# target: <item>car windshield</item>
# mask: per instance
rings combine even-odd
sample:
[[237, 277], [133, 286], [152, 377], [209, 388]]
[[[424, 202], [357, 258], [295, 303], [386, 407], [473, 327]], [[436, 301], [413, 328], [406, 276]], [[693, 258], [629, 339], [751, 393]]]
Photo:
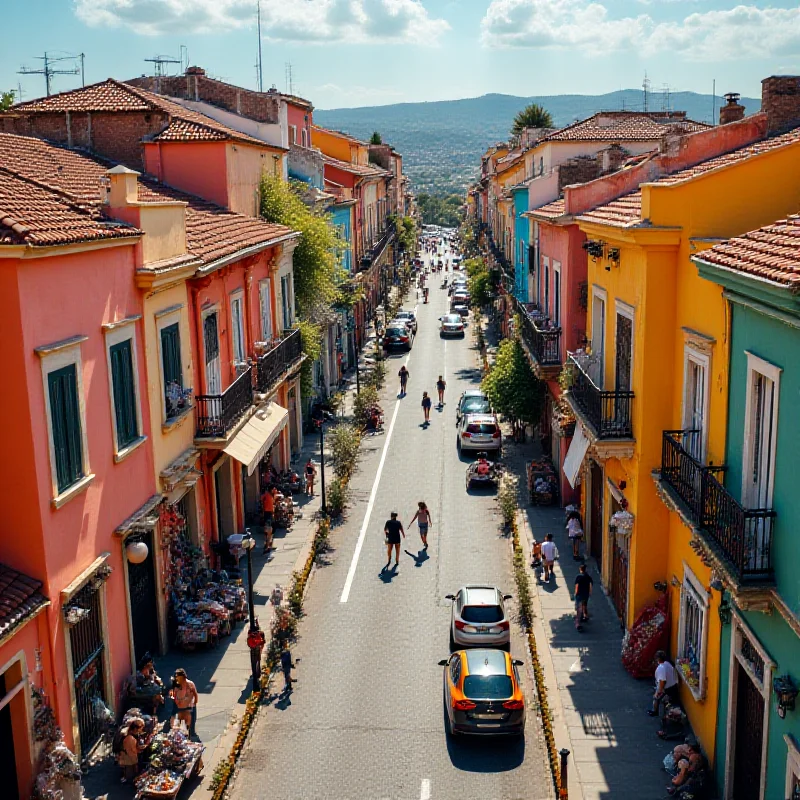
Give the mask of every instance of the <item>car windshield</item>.
[[496, 425], [489, 423], [480, 424], [472, 423], [467, 426], [467, 432], [475, 434], [493, 434], [496, 430]]
[[469, 698], [476, 699], [494, 700], [507, 699], [513, 695], [513, 685], [510, 677], [506, 675], [467, 675], [464, 680], [464, 695]]
[[466, 397], [462, 404], [462, 410], [466, 412], [474, 412], [489, 411], [489, 403], [488, 399], [481, 397]]
[[479, 605], [471, 606], [467, 605], [462, 610], [461, 617], [465, 622], [482, 623], [494, 623], [503, 620], [503, 611], [499, 606], [491, 605]]
[[396, 327], [394, 328], [389, 328], [387, 331], [387, 335], [392, 336], [403, 336], [407, 335], [407, 331], [404, 328]]
[[413, 319], [413, 314], [410, 312], [401, 311], [397, 313], [397, 318], [400, 319], [409, 319], [409, 320]]

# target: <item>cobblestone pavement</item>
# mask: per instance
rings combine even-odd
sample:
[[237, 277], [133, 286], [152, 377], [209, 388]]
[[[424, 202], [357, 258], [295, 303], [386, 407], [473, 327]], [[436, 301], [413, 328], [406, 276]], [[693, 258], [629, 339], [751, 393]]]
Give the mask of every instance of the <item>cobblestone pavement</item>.
[[[479, 739], [447, 741], [443, 728], [442, 669], [436, 663], [447, 656], [450, 608], [445, 596], [468, 582], [489, 581], [514, 594], [509, 541], [502, 535], [493, 494], [465, 494], [464, 478], [467, 461], [456, 453], [455, 406], [463, 389], [477, 384], [480, 378], [472, 336], [444, 342], [438, 336], [438, 316], [447, 310], [447, 295], [434, 275], [431, 280], [430, 304], [419, 304], [419, 334], [410, 355], [408, 396], [397, 399], [397, 372], [406, 355], [390, 358], [385, 397], [386, 433], [366, 438], [359, 467], [352, 481], [353, 497], [346, 521], [334, 529], [328, 564], [313, 571], [294, 655], [298, 659], [294, 692], [262, 709], [247, 744], [230, 794], [235, 798], [275, 797], [284, 800], [503, 800], [552, 798], [552, 787], [525, 644], [519, 630], [513, 630], [512, 654], [527, 664], [521, 671], [529, 707], [525, 741]], [[415, 524], [403, 542], [399, 570], [380, 573], [386, 559], [382, 525], [394, 509], [407, 526], [418, 500], [426, 500], [433, 516], [428, 553], [423, 552]], [[421, 392], [426, 390], [435, 397], [435, 381], [443, 373], [448, 384], [444, 409], [432, 409], [430, 428], [422, 428]], [[382, 459], [384, 463], [346, 603], [341, 600]]]

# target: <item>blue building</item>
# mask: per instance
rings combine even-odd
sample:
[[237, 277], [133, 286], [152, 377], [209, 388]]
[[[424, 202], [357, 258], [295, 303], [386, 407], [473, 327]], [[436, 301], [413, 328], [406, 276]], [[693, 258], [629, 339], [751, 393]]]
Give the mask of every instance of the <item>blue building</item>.
[[355, 200], [344, 200], [333, 204], [328, 209], [332, 216], [333, 223], [338, 229], [343, 240], [348, 243], [348, 247], [339, 252], [339, 256], [341, 265], [350, 276], [352, 272], [353, 232], [352, 216], [355, 204]]
[[520, 184], [512, 188], [513, 200], [515, 233], [514, 260], [514, 268], [515, 282], [514, 293], [517, 299], [524, 303], [528, 303], [528, 274], [529, 220], [522, 214], [528, 210], [528, 184]]

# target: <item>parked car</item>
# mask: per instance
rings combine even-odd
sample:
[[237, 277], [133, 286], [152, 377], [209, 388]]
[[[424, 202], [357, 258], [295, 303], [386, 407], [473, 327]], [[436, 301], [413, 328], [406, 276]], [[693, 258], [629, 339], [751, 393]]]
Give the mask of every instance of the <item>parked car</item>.
[[390, 322], [384, 334], [383, 341], [384, 350], [401, 349], [408, 351], [412, 349], [414, 334], [403, 320], [395, 323]]
[[503, 603], [512, 596], [502, 594], [497, 587], [488, 585], [468, 585], [463, 587], [454, 595], [445, 595], [452, 601], [450, 641], [451, 651], [458, 647], [485, 646], [508, 648], [510, 644], [510, 622]]
[[454, 304], [451, 310], [453, 313], [457, 314], [463, 318], [467, 318], [469, 314], [469, 306], [462, 304]]
[[464, 391], [459, 400], [456, 411], [456, 423], [460, 423], [462, 416], [467, 413], [491, 413], [491, 406], [488, 397], [481, 389], [470, 389]]
[[451, 308], [457, 305], [462, 305], [469, 308], [470, 302], [470, 295], [464, 291], [458, 290], [453, 293], [451, 301]]
[[526, 715], [524, 698], [517, 669], [523, 662], [511, 659], [508, 653], [495, 649], [458, 650], [447, 659], [437, 662], [444, 668], [443, 683], [443, 697], [447, 733], [451, 736], [462, 734], [498, 735], [502, 734], [523, 735]]
[[489, 456], [499, 457], [502, 447], [502, 435], [498, 421], [493, 414], [464, 414], [458, 427], [457, 446], [459, 453], [467, 451], [486, 451]]
[[401, 310], [397, 312], [395, 319], [398, 320], [406, 320], [413, 332], [416, 336], [417, 330], [417, 321], [415, 312], [410, 310]]
[[465, 322], [460, 313], [452, 313], [447, 315], [440, 317], [440, 337], [453, 336], [457, 336], [464, 337], [465, 333]]

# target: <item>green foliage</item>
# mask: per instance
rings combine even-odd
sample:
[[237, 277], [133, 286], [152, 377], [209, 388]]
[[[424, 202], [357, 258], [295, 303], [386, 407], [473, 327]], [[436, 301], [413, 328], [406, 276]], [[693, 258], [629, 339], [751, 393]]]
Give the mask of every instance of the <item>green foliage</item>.
[[381, 134], [377, 131], [374, 131], [370, 137], [369, 144], [376, 145], [380, 145], [383, 143]]
[[534, 423], [538, 421], [542, 412], [544, 400], [544, 383], [537, 379], [532, 370], [521, 344], [517, 338], [503, 340], [499, 345], [493, 367], [482, 383], [482, 387], [496, 410], [510, 420]]
[[349, 424], [338, 424], [328, 432], [328, 444], [331, 454], [330, 458], [334, 472], [338, 478], [348, 479], [351, 475], [356, 463], [361, 437], [357, 427]]
[[301, 396], [307, 398], [311, 397], [313, 390], [313, 363], [320, 358], [322, 351], [322, 338], [320, 328], [317, 324], [301, 319], [296, 323], [301, 332], [302, 351], [306, 357], [301, 368]]
[[378, 390], [373, 384], [361, 385], [361, 390], [354, 399], [353, 404], [353, 408], [354, 416], [358, 425], [362, 427], [367, 423], [367, 412], [369, 407], [378, 403]]
[[305, 188], [303, 184], [288, 184], [279, 176], [263, 175], [260, 187], [260, 203], [261, 215], [268, 221], [288, 226], [301, 234], [293, 255], [293, 268], [295, 295], [300, 316], [313, 319], [315, 309], [323, 305], [328, 305], [335, 299], [338, 270], [337, 252], [347, 247], [347, 243], [332, 223], [330, 215], [310, 209], [301, 199], [301, 190]]
[[472, 305], [479, 308], [482, 308], [491, 302], [493, 291], [491, 275], [488, 271], [478, 273], [469, 278], [468, 284]]
[[473, 257], [464, 261], [464, 268], [468, 278], [472, 277], [483, 272], [488, 272], [488, 265], [482, 257]]
[[412, 217], [406, 216], [401, 218], [393, 214], [390, 218], [390, 222], [395, 228], [396, 237], [400, 250], [413, 253], [416, 247], [417, 232], [416, 229], [416, 223]]
[[349, 489], [347, 481], [343, 478], [335, 477], [328, 486], [327, 495], [327, 507], [329, 514], [333, 517], [339, 517], [343, 512], [349, 499]]
[[13, 105], [15, 96], [15, 90], [10, 90], [8, 91], [0, 91], [0, 111], [5, 111]]
[[516, 114], [514, 118], [511, 130], [511, 135], [520, 135], [525, 128], [549, 128], [554, 127], [551, 114], [543, 106], [536, 103], [531, 103]]
[[418, 194], [417, 200], [423, 223], [452, 227], [457, 227], [461, 224], [463, 216], [461, 209], [465, 199], [459, 195], [438, 196], [425, 193]]
[[518, 504], [518, 488], [519, 480], [515, 474], [508, 472], [504, 472], [501, 477], [498, 488], [497, 497], [504, 523], [510, 525], [515, 516]]

